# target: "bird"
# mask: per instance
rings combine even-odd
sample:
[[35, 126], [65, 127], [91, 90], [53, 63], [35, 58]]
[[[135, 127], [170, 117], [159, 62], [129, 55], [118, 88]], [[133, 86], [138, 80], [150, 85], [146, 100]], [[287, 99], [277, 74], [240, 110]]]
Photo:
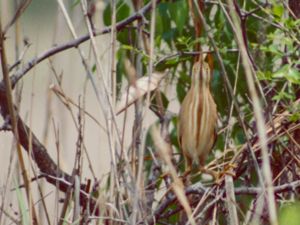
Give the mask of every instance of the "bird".
[[210, 59], [208, 55], [208, 62], [204, 61], [204, 57], [199, 57], [197, 61], [194, 64], [192, 69], [191, 86], [183, 100], [179, 113], [178, 130], [178, 141], [185, 160], [185, 170], [188, 174], [192, 169], [194, 165], [198, 166], [199, 170], [204, 173], [210, 174], [216, 178], [216, 174], [212, 171], [205, 169], [205, 162], [208, 155], [214, 146], [217, 136], [216, 130], [217, 124], [217, 107], [210, 90], [210, 85], [212, 77], [212, 67]]

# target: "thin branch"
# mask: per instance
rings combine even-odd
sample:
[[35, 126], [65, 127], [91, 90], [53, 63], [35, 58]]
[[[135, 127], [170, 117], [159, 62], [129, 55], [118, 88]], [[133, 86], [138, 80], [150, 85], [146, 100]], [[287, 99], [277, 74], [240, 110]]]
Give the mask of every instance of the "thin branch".
[[[298, 188], [300, 187], [300, 180], [299, 180], [283, 184], [278, 186], [274, 186], [274, 193], [278, 194], [281, 193], [285, 192], [294, 191]], [[235, 188], [235, 194], [240, 195], [256, 195], [261, 194], [263, 193], [263, 189], [259, 187], [248, 187], [247, 186], [243, 187]]]
[[63, 104], [68, 105], [67, 107], [69, 107], [68, 103], [69, 105], [69, 103], [74, 106], [80, 110], [83, 110], [84, 114], [85, 114], [92, 120], [105, 132], [106, 132], [106, 128], [90, 113], [86, 110], [82, 108], [69, 97], [67, 96], [66, 95], [61, 88], [57, 86], [52, 84], [50, 87], [50, 88], [57, 96], [61, 101]]
[[226, 175], [225, 178], [226, 199], [227, 200], [226, 203], [229, 216], [228, 215], [228, 220], [227, 220], [229, 225], [238, 225], [239, 223], [238, 217], [237, 213], [236, 202], [235, 190], [232, 176]]
[[[197, 4], [196, 4], [199, 15], [201, 18], [204, 30], [207, 32], [207, 35], [212, 45], [217, 57], [218, 62], [219, 62], [224, 81], [225, 84], [229, 93], [238, 116], [237, 118], [242, 128], [245, 135], [246, 140], [246, 144], [250, 155], [253, 161], [256, 172], [258, 175], [259, 181], [263, 186], [263, 182], [261, 172], [257, 161], [252, 148], [248, 132], [243, 118], [240, 109], [238, 102], [235, 95], [234, 94], [233, 89], [226, 71], [224, 63], [217, 45], [206, 21], [203, 14], [199, 8]], [[219, 0], [219, 2], [221, 6], [223, 5], [221, 1]]]
[[[80, 37], [73, 40], [57, 46], [55, 46], [48, 50], [42, 53], [36, 57], [30, 60], [23, 68], [23, 69], [18, 70], [11, 78], [12, 88], [15, 88], [14, 87], [18, 81], [19, 80], [29, 71], [36, 65], [53, 55], [71, 48], [76, 48], [81, 44], [90, 39], [90, 34], [86, 34], [86, 35]], [[152, 4], [150, 1], [146, 6], [142, 8], [142, 9], [131, 16], [121, 21], [116, 24], [116, 31], [120, 31], [126, 28], [128, 24], [129, 24], [137, 20], [142, 19], [144, 14], [145, 14], [149, 11], [152, 10]], [[111, 32], [111, 26], [110, 26], [98, 31], [93, 31], [93, 35], [97, 36], [109, 33]], [[4, 88], [3, 87], [2, 81], [0, 84], [0, 88]], [[156, 0], [157, 4], [162, 0]], [[12, 69], [14, 68], [10, 68], [10, 70]]]
[[[32, 204], [32, 194], [30, 190], [30, 184], [27, 171], [25, 165], [24, 159], [20, 145], [20, 137], [17, 130], [17, 113], [14, 106], [12, 93], [11, 82], [9, 75], [7, 59], [6, 51], [4, 42], [5, 38], [5, 34], [2, 30], [2, 22], [0, 18], [0, 49], [1, 63], [3, 78], [3, 83], [4, 87], [6, 87], [1, 96], [1, 102], [7, 107], [3, 108], [1, 106], [1, 113], [3, 113], [6, 115], [2, 118], [9, 118], [12, 127], [12, 131], [14, 135], [14, 141], [16, 141], [16, 145], [19, 164], [21, 171], [22, 176], [25, 186], [27, 199], [30, 210], [30, 218], [32, 215], [33, 224], [38, 224], [38, 222], [34, 206]], [[28, 137], [28, 142], [30, 142], [30, 137]], [[30, 148], [28, 144], [28, 152]]]
[[[185, 193], [187, 196], [196, 194], [201, 196], [205, 194], [211, 192], [209, 194], [211, 198], [225, 201], [224, 197], [226, 192], [225, 193], [224, 187], [221, 189], [219, 189], [219, 193], [217, 196], [216, 189], [210, 192], [210, 188], [211, 189], [214, 189], [214, 187], [204, 187], [201, 182], [197, 182], [197, 183], [190, 186], [185, 189]], [[176, 195], [172, 194], [158, 205], [155, 211], [152, 215], [147, 218], [147, 224], [154, 224], [161, 219], [166, 219], [166, 217], [161, 216], [166, 214], [162, 213], [171, 205], [177, 201]], [[255, 196], [263, 194], [265, 188], [259, 187], [252, 187], [245, 186], [239, 187], [234, 189], [235, 195], [248, 195]], [[300, 180], [292, 182], [283, 184], [282, 185], [274, 186], [274, 193], [278, 194], [291, 191], [295, 191], [296, 189], [300, 188]], [[168, 215], [174, 215], [170, 212], [168, 212]], [[141, 222], [140, 222], [139, 224], [145, 224]], [[214, 200], [214, 204], [216, 203]]]
[[[196, 56], [200, 54], [214, 53], [216, 51], [212, 50], [204, 50], [202, 51], [182, 51], [174, 53], [167, 55], [169, 54], [164, 54], [165, 56], [159, 59], [155, 62], [154, 66], [156, 66], [163, 62], [176, 57], [191, 56]], [[227, 49], [226, 52], [231, 52], [235, 53], [240, 51], [237, 49]]]
[[5, 27], [3, 33], [5, 34], [8, 30], [18, 19], [23, 13], [30, 4], [32, 0], [23, 0], [23, 1], [18, 8], [15, 13], [15, 14], [11, 20]]
[[[49, 155], [47, 150], [40, 142], [27, 125], [23, 121], [18, 114], [15, 115], [16, 123], [16, 132], [19, 137], [19, 141], [22, 146], [27, 152], [31, 152], [33, 158], [42, 174], [46, 174], [46, 180], [53, 185], [58, 185], [59, 190], [65, 193], [73, 185], [74, 179], [72, 176], [62, 171]], [[90, 39], [90, 34], [88, 34], [66, 43], [59, 46], [56, 46], [46, 51], [28, 62], [23, 69], [16, 72], [10, 79], [11, 87], [13, 89], [18, 81], [37, 64], [53, 55], [70, 48], [77, 47], [82, 43]], [[152, 4], [151, 2], [142, 9], [130, 17], [116, 24], [116, 30], [119, 31], [125, 28], [129, 24], [136, 20], [141, 19], [145, 13], [152, 9]], [[7, 118], [9, 114], [8, 105], [6, 98], [6, 86], [3, 80], [0, 84], [0, 102], [1, 110], [0, 112], [3, 118]], [[89, 203], [90, 212], [96, 211], [96, 215], [100, 213], [96, 206], [96, 201], [92, 199], [89, 199], [89, 195], [83, 193], [85, 189], [85, 185], [81, 183], [80, 204], [84, 206]], [[111, 31], [111, 27], [107, 27], [100, 31], [94, 31], [95, 36], [108, 33]], [[157, 0], [158, 4], [161, 0]], [[59, 177], [63, 180], [58, 180]]]
[[245, 72], [247, 83], [251, 98], [254, 104], [253, 105], [254, 115], [256, 120], [257, 128], [263, 161], [262, 171], [265, 184], [264, 184], [268, 195], [267, 202], [268, 200], [269, 214], [269, 218], [272, 225], [277, 225], [278, 223], [276, 209], [276, 205], [274, 196], [274, 192], [272, 184], [272, 172], [270, 166], [270, 160], [268, 155], [268, 151], [266, 131], [266, 127], [262, 112], [262, 108], [260, 104], [257, 92], [255, 88], [254, 80], [255, 74], [254, 69], [251, 65], [251, 60], [247, 54], [247, 50], [244, 42], [243, 41], [243, 35], [240, 22], [239, 22], [237, 13], [234, 9], [234, 4], [231, 0], [227, 0], [229, 6], [230, 12], [231, 17], [236, 31], [235, 35], [236, 37], [237, 43], [241, 51], [241, 56]]

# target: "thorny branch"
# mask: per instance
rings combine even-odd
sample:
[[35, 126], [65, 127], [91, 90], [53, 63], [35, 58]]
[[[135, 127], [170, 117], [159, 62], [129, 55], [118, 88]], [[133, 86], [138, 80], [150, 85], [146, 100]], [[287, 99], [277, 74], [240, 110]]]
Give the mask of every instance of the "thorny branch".
[[[81, 44], [90, 39], [90, 34], [85, 35], [78, 38], [63, 44], [54, 47], [42, 53], [38, 56], [32, 59], [22, 68], [15, 73], [11, 78], [12, 87], [14, 87], [18, 81], [19, 80], [29, 71], [36, 65], [53, 55], [71, 48], [76, 48]], [[117, 32], [122, 30], [126, 28], [129, 24], [137, 20], [143, 19], [145, 14], [149, 11], [152, 10], [152, 4], [150, 1], [148, 4], [136, 13], [129, 17], [121, 21], [116, 24], [116, 30]], [[111, 31], [111, 27], [107, 27], [105, 28], [97, 31], [97, 30], [94, 31], [94, 35], [97, 36], [110, 33]], [[0, 89], [4, 87], [1, 81], [0, 85]], [[156, 0], [158, 5], [161, 0]], [[10, 70], [12, 69], [14, 68], [10, 68]]]
[[[27, 152], [31, 151], [32, 157], [39, 168], [41, 173], [45, 175], [45, 179], [54, 186], [58, 184], [59, 190], [65, 193], [71, 188], [73, 187], [74, 182], [74, 178], [60, 169], [50, 156], [47, 150], [20, 117], [19, 114], [15, 115], [17, 122], [17, 134], [19, 137], [19, 141], [22, 146]], [[90, 35], [88, 34], [79, 38], [61, 45], [51, 48], [28, 62], [25, 66], [10, 77], [12, 89], [13, 89], [19, 80], [30, 70], [39, 63], [53, 55], [71, 48], [75, 48], [82, 43], [90, 39]], [[146, 13], [152, 9], [152, 3], [150, 2], [138, 12], [117, 24], [116, 27], [117, 31], [124, 29], [131, 23], [136, 20], [143, 19], [145, 13]], [[0, 112], [4, 120], [11, 123], [11, 119], [9, 117], [8, 104], [6, 98], [6, 87], [3, 79], [0, 84]], [[81, 183], [80, 204], [85, 207], [88, 202], [90, 211], [91, 212], [96, 212], [96, 216], [99, 212], [96, 208], [96, 199], [89, 199], [89, 194], [85, 192], [85, 185]], [[108, 33], [111, 31], [111, 27], [107, 27], [100, 31], [94, 31], [95, 35], [99, 35]], [[158, 4], [161, 0], [157, 0]]]

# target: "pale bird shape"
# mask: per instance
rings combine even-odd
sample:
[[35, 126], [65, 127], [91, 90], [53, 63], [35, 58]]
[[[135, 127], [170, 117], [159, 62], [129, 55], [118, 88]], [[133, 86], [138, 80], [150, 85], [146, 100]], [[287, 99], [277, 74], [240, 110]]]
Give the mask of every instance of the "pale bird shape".
[[205, 161], [209, 153], [213, 147], [216, 139], [217, 109], [215, 102], [210, 91], [210, 83], [212, 75], [212, 72], [208, 63], [200, 58], [200, 60], [195, 63], [192, 70], [191, 86], [182, 103], [179, 115], [178, 132], [178, 140], [185, 159], [185, 171], [191, 171], [193, 164], [196, 164], [202, 172], [210, 173], [204, 167]]

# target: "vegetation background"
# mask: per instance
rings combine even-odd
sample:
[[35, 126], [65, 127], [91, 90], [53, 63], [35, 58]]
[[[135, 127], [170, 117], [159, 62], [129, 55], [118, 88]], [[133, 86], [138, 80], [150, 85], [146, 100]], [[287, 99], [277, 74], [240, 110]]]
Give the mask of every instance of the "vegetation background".
[[[0, 224], [231, 224], [298, 224], [299, 217], [300, 107], [300, 31], [300, 2], [296, 0], [221, 0], [213, 1], [191, 0], [163, 1], [121, 0], [115, 1], [59, 0], [55, 1], [39, 0], [1, 1], [1, 35], [0, 44], [2, 79], [0, 86], [0, 104], [2, 119], [0, 146], [2, 160], [0, 177], [1, 193]], [[218, 131], [218, 140], [207, 162], [209, 168], [221, 173], [226, 172], [217, 183], [204, 175], [192, 173], [189, 178], [183, 177], [184, 163], [177, 140], [177, 114], [181, 103], [190, 85], [190, 74], [195, 55], [212, 54], [214, 62], [211, 88], [219, 112]], [[203, 47], [200, 52], [195, 50], [198, 43]], [[199, 25], [202, 31], [200, 36], [196, 35]]]

